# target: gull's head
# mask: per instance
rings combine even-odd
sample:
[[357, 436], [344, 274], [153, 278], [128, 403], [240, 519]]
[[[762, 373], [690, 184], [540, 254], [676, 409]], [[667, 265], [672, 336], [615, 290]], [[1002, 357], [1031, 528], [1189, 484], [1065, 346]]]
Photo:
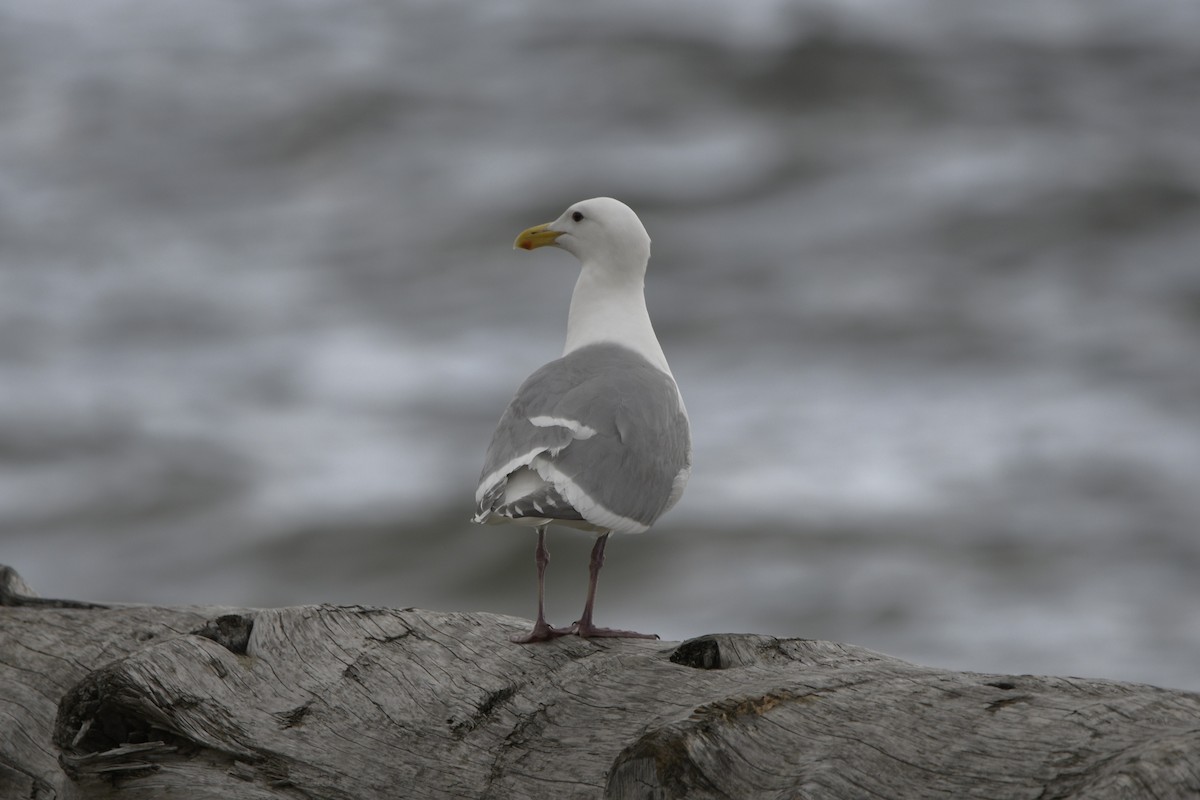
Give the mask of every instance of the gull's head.
[[626, 204], [612, 198], [602, 197], [578, 202], [572, 205], [555, 221], [523, 230], [514, 243], [514, 247], [527, 250], [552, 245], [568, 251], [585, 263], [600, 262], [615, 266], [624, 266], [643, 271], [650, 255], [650, 238], [638, 217]]

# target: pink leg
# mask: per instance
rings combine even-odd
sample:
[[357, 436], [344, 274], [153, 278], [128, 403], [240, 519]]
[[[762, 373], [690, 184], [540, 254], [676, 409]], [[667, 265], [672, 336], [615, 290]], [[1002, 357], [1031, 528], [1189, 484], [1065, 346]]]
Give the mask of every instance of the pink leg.
[[533, 630], [528, 634], [512, 636], [512, 641], [516, 643], [530, 643], [550, 640], [555, 638], [573, 633], [573, 628], [561, 629], [554, 628], [546, 622], [544, 614], [544, 576], [549, 560], [549, 555], [545, 545], [545, 535], [546, 525], [538, 527], [538, 542], [535, 554], [535, 562], [537, 567], [538, 583], [538, 614]]
[[589, 583], [586, 601], [582, 616], [572, 627], [573, 631], [583, 638], [600, 637], [638, 638], [659, 639], [657, 635], [640, 633], [631, 631], [596, 627], [593, 623], [593, 607], [599, 572], [604, 562], [604, 550], [609, 533], [604, 533], [597, 540], [592, 551], [589, 568]]

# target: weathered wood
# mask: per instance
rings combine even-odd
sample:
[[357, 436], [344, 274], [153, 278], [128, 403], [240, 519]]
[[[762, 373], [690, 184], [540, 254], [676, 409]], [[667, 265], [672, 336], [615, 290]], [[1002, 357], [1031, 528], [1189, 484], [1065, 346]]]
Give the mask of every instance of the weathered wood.
[[1200, 794], [1200, 695], [1126, 683], [1046, 677], [985, 675], [924, 668], [848, 645], [747, 635], [712, 635], [680, 643], [566, 638], [534, 646], [514, 646], [507, 637], [530, 623], [496, 615], [330, 606], [265, 609], [103, 607], [35, 600], [11, 570], [0, 575], [0, 798], [155, 798], [614, 798], [1184, 798]]

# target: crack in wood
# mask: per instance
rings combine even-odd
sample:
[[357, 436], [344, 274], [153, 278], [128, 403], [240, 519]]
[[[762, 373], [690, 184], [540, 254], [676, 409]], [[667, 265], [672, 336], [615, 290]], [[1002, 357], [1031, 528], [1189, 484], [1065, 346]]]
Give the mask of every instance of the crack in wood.
[[281, 729], [287, 729], [297, 727], [303, 724], [305, 717], [310, 713], [311, 707], [311, 701], [283, 712], [278, 712], [274, 715], [278, 720]]
[[1020, 696], [1007, 697], [990, 702], [986, 707], [986, 711], [993, 714], [1001, 709], [1015, 704], [1027, 702], [1034, 698], [1029, 695], [1018, 695]]
[[497, 713], [498, 709], [507, 704], [522, 687], [511, 684], [486, 694], [474, 713], [470, 718], [452, 725], [451, 731], [456, 738], [461, 739], [488, 721]]
[[225, 614], [209, 621], [203, 626], [192, 633], [216, 642], [237, 655], [246, 655], [256, 616], [252, 614]]

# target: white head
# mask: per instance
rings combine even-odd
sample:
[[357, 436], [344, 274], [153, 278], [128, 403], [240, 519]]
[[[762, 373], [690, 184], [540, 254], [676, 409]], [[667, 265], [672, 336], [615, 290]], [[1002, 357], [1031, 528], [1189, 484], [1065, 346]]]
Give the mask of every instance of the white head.
[[585, 264], [602, 263], [609, 269], [628, 269], [643, 274], [650, 255], [650, 238], [638, 217], [626, 204], [611, 198], [601, 197], [578, 202], [572, 205], [555, 221], [523, 231], [516, 239], [514, 247], [530, 250], [547, 245], [553, 245], [568, 251]]

